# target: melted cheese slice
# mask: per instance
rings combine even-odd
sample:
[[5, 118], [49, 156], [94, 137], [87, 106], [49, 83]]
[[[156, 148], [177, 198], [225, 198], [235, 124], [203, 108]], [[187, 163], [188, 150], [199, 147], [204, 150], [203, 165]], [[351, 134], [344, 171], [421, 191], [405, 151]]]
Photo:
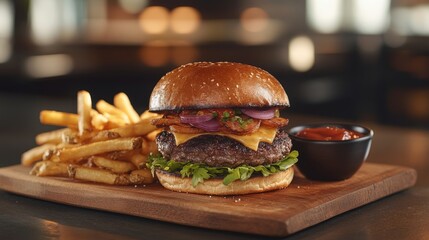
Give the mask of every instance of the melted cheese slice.
[[276, 135], [277, 129], [273, 128], [269, 128], [261, 126], [257, 131], [250, 135], [237, 135], [217, 132], [213, 133], [202, 133], [196, 134], [180, 133], [176, 133], [172, 132], [175, 138], [177, 146], [189, 140], [202, 135], [216, 135], [225, 136], [236, 140], [252, 150], [257, 151], [258, 147], [260, 141], [270, 143], [272, 143]]

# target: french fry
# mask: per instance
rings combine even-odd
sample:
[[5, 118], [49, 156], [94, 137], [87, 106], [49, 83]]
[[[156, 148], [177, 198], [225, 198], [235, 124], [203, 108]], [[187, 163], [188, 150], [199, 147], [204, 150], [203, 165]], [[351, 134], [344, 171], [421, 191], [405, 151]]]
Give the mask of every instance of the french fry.
[[86, 91], [79, 91], [77, 97], [78, 127], [79, 134], [81, 135], [86, 131], [91, 130], [91, 115], [92, 103], [90, 94]]
[[98, 155], [109, 159], [115, 160], [124, 161], [129, 161], [134, 154], [139, 154], [141, 149], [137, 149], [135, 150], [131, 150], [119, 151], [109, 152], [104, 154]]
[[74, 128], [77, 128], [78, 122], [78, 115], [76, 114], [61, 112], [48, 110], [44, 110], [40, 112], [40, 121], [42, 124], [51, 125], [62, 126]]
[[110, 131], [118, 133], [121, 137], [140, 136], [145, 135], [157, 129], [156, 128], [155, 126], [151, 125], [149, 120], [143, 120], [138, 123], [119, 128], [111, 129]]
[[40, 161], [41, 161], [45, 152], [55, 148], [57, 146], [54, 144], [47, 143], [33, 148], [23, 153], [21, 157], [21, 164], [25, 166], [30, 166], [34, 164], [35, 162]]
[[151, 132], [146, 135], [146, 139], [150, 140], [151, 141], [155, 141], [156, 137], [159, 133], [163, 131], [162, 129], [157, 129]]
[[114, 97], [114, 105], [119, 109], [126, 113], [131, 122], [132, 123], [136, 123], [140, 121], [140, 117], [135, 110], [132, 105], [128, 97], [125, 93], [122, 92], [117, 94]]
[[145, 119], [152, 119], [159, 118], [163, 115], [159, 114], [150, 112], [147, 110], [143, 112], [140, 116], [140, 117], [142, 120]]
[[36, 163], [30, 172], [31, 175], [42, 176], [53, 176], [64, 177], [68, 177], [68, 165], [70, 164], [62, 163], [57, 163], [50, 161], [42, 161]]
[[136, 170], [128, 174], [117, 174], [104, 169], [91, 168], [73, 165], [70, 165], [68, 168], [69, 177], [80, 180], [93, 182], [106, 184], [113, 185], [124, 185], [139, 184], [150, 183], [154, 180], [152, 177], [147, 175], [147, 169], [144, 171]]
[[88, 141], [93, 142], [102, 141], [114, 138], [125, 137], [134, 137], [143, 136], [147, 134], [156, 130], [156, 127], [150, 124], [149, 120], [143, 120], [138, 123], [125, 126], [122, 127], [105, 130], [98, 132], [90, 139], [88, 139]]
[[79, 162], [81, 159], [100, 154], [108, 152], [124, 150], [133, 150], [141, 148], [142, 140], [141, 136], [134, 138], [121, 138], [104, 141], [91, 143], [75, 147], [65, 148], [58, 151], [50, 160], [57, 162]]
[[79, 136], [79, 133], [76, 131], [71, 130], [67, 131], [64, 131], [61, 136], [61, 141], [62, 143], [71, 144], [75, 144], [79, 143], [84, 136]]
[[76, 131], [69, 131], [71, 132], [67, 132], [63, 133], [62, 138], [62, 144], [70, 145], [83, 144], [88, 143], [89, 141], [89, 139], [91, 139], [98, 133], [96, 132], [90, 131], [86, 131], [81, 135]]
[[157, 135], [164, 130], [160, 129], [157, 129], [147, 134], [146, 135], [146, 139], [150, 140], [148, 141], [152, 141], [154, 142], [156, 138], [156, 134]]
[[112, 139], [118, 138], [122, 137], [116, 132], [115, 132], [108, 130], [104, 130], [99, 132], [98, 132], [86, 139], [84, 139], [88, 142], [95, 142], [104, 141]]
[[113, 185], [117, 181], [118, 175], [107, 170], [99, 169], [95, 168], [91, 168], [79, 166], [69, 166], [68, 171], [68, 173], [69, 177], [80, 180], [102, 183]]
[[121, 137], [141, 136], [145, 135], [157, 129], [156, 128], [155, 126], [151, 125], [149, 120], [143, 120], [138, 123], [119, 128], [112, 129], [109, 131], [118, 133]]
[[108, 118], [107, 128], [110, 129], [114, 128], [121, 127], [128, 125], [129, 121], [115, 115], [108, 113], [103, 113], [103, 115], [107, 120]]
[[[118, 118], [122, 119], [125, 123], [129, 124], [130, 122], [130, 121], [126, 113], [112, 105], [103, 100], [99, 100], [96, 105], [97, 110], [104, 115], [108, 118], [110, 118], [108, 116], [114, 115], [115, 116]], [[106, 116], [106, 114], [107, 112], [107, 116]]]
[[47, 150], [43, 153], [42, 158], [43, 161], [49, 161], [53, 158], [61, 151], [67, 148], [71, 148], [81, 146], [81, 144], [75, 144], [63, 143], [59, 143], [61, 144], [54, 145], [54, 147]]
[[62, 128], [60, 129], [59, 129], [47, 132], [39, 133], [41, 134], [36, 135], [35, 140], [38, 145], [40, 145], [48, 143], [57, 144], [62, 142], [62, 138], [63, 134], [67, 133], [71, 131], [69, 128]]
[[129, 159], [129, 161], [133, 163], [138, 169], [145, 168], [146, 166], [145, 164], [147, 163], [148, 157], [147, 155], [139, 154], [133, 154]]
[[142, 148], [141, 150], [144, 155], [149, 155], [150, 153], [154, 153], [158, 152], [158, 149], [155, 141], [151, 141], [144, 138], [142, 142]]
[[45, 161], [50, 161], [54, 155], [58, 152], [58, 148], [55, 146], [54, 148], [46, 150], [47, 151], [43, 152], [42, 156], [42, 160]]
[[113, 172], [114, 173], [126, 173], [131, 172], [131, 171], [136, 169], [136, 166], [135, 166], [130, 162], [121, 161], [113, 160], [102, 157], [96, 156], [94, 156], [90, 159], [96, 166], [107, 169]]
[[155, 126], [151, 124], [151, 120], [162, 116], [148, 111], [139, 116], [132, 105], [127, 95], [121, 92], [115, 95], [113, 105], [101, 100], [97, 102], [96, 109], [92, 109], [92, 101], [89, 92], [80, 90], [77, 94], [77, 114], [64, 112], [46, 110], [40, 111], [40, 122], [43, 124], [67, 127], [38, 134], [35, 139], [38, 146], [23, 153], [21, 157], [21, 165], [33, 167], [30, 173], [37, 176], [53, 176], [73, 178], [80, 180], [107, 184], [118, 185], [144, 184], [154, 182], [150, 170], [145, 167], [149, 153], [157, 151], [154, 139], [159, 132]]
[[105, 129], [109, 121], [105, 116], [97, 112], [96, 110], [92, 109], [91, 112], [91, 123], [92, 127], [96, 130], [101, 130]]
[[140, 169], [132, 171], [129, 176], [130, 182], [134, 184], [149, 184], [153, 182], [154, 180], [150, 170], [146, 168], [147, 169]]

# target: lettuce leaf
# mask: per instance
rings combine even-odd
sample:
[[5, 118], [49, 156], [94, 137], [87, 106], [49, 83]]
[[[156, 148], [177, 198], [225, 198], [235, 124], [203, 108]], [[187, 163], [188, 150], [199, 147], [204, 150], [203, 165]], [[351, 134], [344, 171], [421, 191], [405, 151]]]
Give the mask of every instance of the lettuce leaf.
[[149, 156], [147, 167], [151, 169], [153, 176], [155, 169], [160, 169], [168, 172], [180, 174], [182, 178], [187, 177], [192, 177], [192, 184], [194, 187], [208, 179], [213, 178], [223, 178], [223, 184], [227, 185], [234, 181], [239, 180], [243, 181], [248, 179], [255, 173], [260, 173], [264, 176], [268, 176], [274, 173], [285, 170], [293, 166], [298, 160], [298, 152], [295, 150], [291, 152], [281, 160], [273, 164], [253, 166], [247, 165], [241, 165], [235, 168], [223, 167], [211, 167], [201, 163], [181, 162], [177, 162], [173, 160], [167, 160], [159, 154], [155, 155], [153, 154]]

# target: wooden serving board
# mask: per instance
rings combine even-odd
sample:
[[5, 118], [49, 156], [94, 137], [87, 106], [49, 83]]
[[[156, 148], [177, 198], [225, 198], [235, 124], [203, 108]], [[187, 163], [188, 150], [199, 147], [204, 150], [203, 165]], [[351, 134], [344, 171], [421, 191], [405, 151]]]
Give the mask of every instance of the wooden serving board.
[[173, 192], [165, 189], [157, 183], [152, 185], [135, 187], [111, 186], [79, 182], [67, 179], [36, 177], [28, 174], [29, 168], [17, 165], [0, 169], [0, 189], [15, 193], [40, 199], [71, 205], [126, 214], [175, 223], [206, 228], [272, 236], [286, 236], [326, 220], [342, 213], [410, 187], [415, 184], [417, 176], [416, 171], [412, 169], [398, 166], [365, 163], [359, 171], [349, 180], [334, 182], [320, 182], [307, 180], [298, 173], [289, 187], [285, 189], [266, 193], [227, 197], [201, 195]]

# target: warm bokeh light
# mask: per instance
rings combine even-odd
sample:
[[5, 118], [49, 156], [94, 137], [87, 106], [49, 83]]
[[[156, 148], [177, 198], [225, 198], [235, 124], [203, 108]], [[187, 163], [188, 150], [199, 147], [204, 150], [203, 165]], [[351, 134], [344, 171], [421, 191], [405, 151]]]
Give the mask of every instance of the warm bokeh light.
[[165, 46], [144, 46], [140, 49], [139, 54], [140, 60], [146, 65], [152, 67], [160, 67], [167, 64], [169, 61], [169, 48]]
[[242, 11], [240, 18], [240, 25], [241, 27], [237, 33], [239, 40], [242, 44], [249, 45], [257, 45], [268, 44], [275, 41], [279, 37], [281, 36], [281, 32], [284, 30], [284, 26], [282, 22], [271, 19], [268, 14], [264, 9], [257, 7], [251, 7]]
[[343, 2], [342, 0], [307, 0], [306, 3], [307, 6], [306, 11], [306, 16], [310, 26], [319, 32], [324, 33], [333, 33], [339, 30], [342, 22]]
[[142, 13], [140, 14], [139, 19], [139, 24], [143, 31], [150, 34], [159, 34], [164, 32], [168, 29], [169, 21], [169, 14], [168, 10], [164, 7], [158, 6], [152, 6], [144, 9]]
[[7, 62], [10, 58], [12, 54], [12, 49], [11, 42], [13, 31], [13, 11], [11, 3], [9, 1], [1, 0], [0, 1], [0, 63], [2, 63]]
[[240, 19], [241, 26], [247, 31], [252, 32], [260, 32], [266, 29], [268, 25], [269, 17], [266, 11], [260, 8], [254, 7], [253, 7], [245, 9], [241, 14]]
[[414, 6], [410, 12], [410, 25], [412, 32], [417, 34], [418, 35], [429, 35], [429, 4], [425, 4], [425, 5]]
[[61, 25], [61, 13], [59, 10], [61, 2], [56, 0], [32, 0], [30, 4], [30, 17], [31, 35], [34, 42], [39, 45], [50, 45], [58, 41], [60, 37]]
[[392, 30], [399, 35], [405, 36], [420, 35], [424, 35], [429, 36], [429, 4], [422, 4], [414, 6], [398, 6], [394, 7], [391, 11], [391, 26]]
[[25, 62], [25, 69], [27, 73], [30, 77], [37, 78], [41, 78], [58, 76], [65, 75], [69, 73], [73, 70], [74, 66], [74, 62], [70, 55], [62, 54], [53, 54], [51, 55], [45, 55], [28, 57]]
[[148, 0], [118, 0], [119, 5], [126, 11], [133, 14], [139, 13], [148, 3]]
[[11, 38], [13, 29], [13, 11], [12, 6], [10, 2], [5, 0], [0, 0], [0, 39], [2, 39], [7, 38], [7, 39]]
[[353, 10], [353, 20], [355, 29], [358, 33], [369, 34], [379, 34], [384, 32], [387, 28], [390, 21], [389, 14], [390, 0], [355, 0], [352, 2]]
[[240, 43], [244, 45], [260, 45], [269, 44], [274, 42], [281, 37], [281, 29], [279, 25], [277, 24], [271, 24], [270, 28], [268, 28], [261, 32], [250, 32], [243, 29], [241, 31], [237, 31], [237, 36]]
[[196, 31], [200, 25], [201, 23], [201, 18], [200, 13], [195, 9], [196, 8], [183, 6], [184, 7], [178, 7], [172, 10], [171, 15], [171, 27], [174, 32], [181, 34], [188, 34]]
[[9, 40], [3, 39], [0, 38], [0, 63], [4, 63], [8, 61], [11, 57], [12, 53], [12, 48], [11, 44]]
[[315, 50], [314, 45], [311, 39], [305, 36], [299, 36], [292, 39], [289, 44], [288, 53], [288, 58], [290, 66], [295, 70], [300, 72], [304, 72], [309, 70], [314, 64], [315, 60]]
[[410, 29], [410, 25], [409, 21], [410, 17], [410, 13], [409, 8], [405, 7], [394, 7], [391, 11], [391, 24], [392, 30], [396, 32], [400, 35], [410, 35], [411, 30]]

